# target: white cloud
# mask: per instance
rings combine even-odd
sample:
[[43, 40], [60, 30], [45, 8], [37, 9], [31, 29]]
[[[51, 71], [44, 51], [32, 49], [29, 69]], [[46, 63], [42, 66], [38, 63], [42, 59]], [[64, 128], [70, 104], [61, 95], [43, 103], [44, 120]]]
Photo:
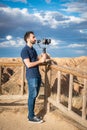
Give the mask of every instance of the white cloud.
[[[69, 41], [68, 33], [69, 35], [70, 36], [75, 35], [75, 38], [77, 32], [77, 38], [78, 40], [78, 36], [80, 40], [79, 33], [81, 36], [81, 33], [85, 32], [86, 34], [87, 30], [82, 29], [82, 26], [84, 29], [87, 24], [84, 25], [83, 21], [87, 22], [86, 21], [84, 18], [73, 16], [68, 16], [65, 14], [60, 13], [56, 11], [41, 11], [39, 12], [37, 11], [31, 14], [29, 13], [28, 9], [24, 8], [23, 9], [15, 8], [5, 7], [7, 8], [2, 7], [4, 8], [0, 8], [0, 30], [4, 30], [2, 31], [5, 32], [5, 35], [7, 30], [7, 34], [12, 34], [6, 36], [6, 40], [9, 40], [0, 43], [0, 47], [11, 47], [9, 46], [15, 47], [19, 47], [24, 45], [24, 43], [23, 39], [19, 38], [18, 38], [14, 40], [13, 34], [14, 35], [21, 37], [20, 34], [23, 36], [23, 32], [24, 32], [27, 30], [34, 30], [36, 34], [37, 30], [40, 36], [40, 32], [42, 36], [43, 35], [46, 34], [47, 38], [49, 34], [52, 38], [52, 42], [50, 47], [59, 48], [67, 48], [65, 47], [72, 48], [84, 47], [87, 45], [82, 44], [70, 44], [70, 43], [71, 41], [67, 43], [67, 38]], [[82, 25], [81, 29], [80, 28], [79, 24], [83, 24]], [[61, 44], [64, 43], [68, 46], [62, 46], [65, 44]], [[78, 32], [77, 30], [79, 26], [79, 30], [80, 29]], [[63, 41], [63, 37], [66, 40], [64, 41]], [[60, 38], [62, 41], [60, 40], [56, 40]], [[71, 39], [73, 40], [72, 43], [73, 43], [74, 39], [74, 38]], [[72, 32], [75, 32], [76, 30], [76, 32], [75, 34]], [[67, 45], [68, 43], [71, 45]], [[2, 33], [1, 31], [0, 34], [1, 32], [0, 36]], [[53, 39], [54, 38], [55, 36], [55, 39]], [[13, 33], [10, 33], [11, 32]], [[83, 42], [84, 44], [84, 41]]]
[[85, 51], [83, 50], [76, 50], [75, 52], [78, 54], [84, 55], [85, 53]]
[[47, 2], [45, 3], [50, 3], [52, 1], [50, 0], [44, 0]]
[[66, 47], [70, 48], [74, 48], [83, 47], [87, 47], [87, 45], [83, 44], [71, 44]]
[[82, 13], [86, 11], [87, 11], [87, 3], [81, 2], [77, 1], [79, 2], [71, 2], [67, 4], [62, 5], [66, 7], [66, 9], [62, 9], [65, 11], [70, 12], [75, 12]]
[[82, 23], [80, 22], [86, 21], [82, 18], [81, 18], [73, 16], [69, 16], [70, 19], [69, 22], [78, 23]]
[[0, 27], [4, 30], [4, 28], [11, 29], [11, 30], [16, 29], [17, 29], [17, 30], [21, 28], [22, 29], [27, 28], [25, 29], [29, 28], [33, 27], [33, 26], [37, 28], [38, 27], [42, 26], [42, 27], [46, 26], [53, 29], [57, 29], [60, 26], [67, 28], [66, 27], [70, 25], [69, 24], [73, 23], [72, 24], [76, 23], [77, 24], [82, 22], [85, 21], [83, 18], [81, 18], [73, 16], [69, 16], [63, 15], [63, 14], [56, 11], [52, 11], [38, 12], [39, 11], [32, 13], [34, 14], [30, 14], [27, 8], [20, 9], [18, 8], [12, 8], [8, 7], [6, 8], [2, 7], [1, 9], [0, 7], [0, 15], [1, 19], [2, 19], [0, 23]]
[[53, 46], [57, 46], [57, 45], [61, 44], [62, 41], [54, 39], [53, 40], [52, 38], [51, 43], [52, 48]]
[[11, 34], [10, 36], [9, 34], [7, 37], [6, 35], [6, 40], [11, 40], [12, 38]]
[[60, 13], [56, 11], [47, 11], [45, 12], [38, 12], [33, 15], [37, 16], [35, 17], [38, 18], [43, 25], [47, 25], [51, 27], [52, 28], [56, 29], [58, 26], [62, 26], [66, 27], [70, 25], [68, 24], [74, 23], [72, 24], [76, 23], [77, 24], [82, 22], [86, 20], [85, 19], [74, 16], [67, 16]]
[[[79, 2], [71, 2], [67, 4], [62, 5], [66, 8], [61, 9], [67, 13], [65, 14], [68, 14], [70, 18], [71, 22], [77, 23], [86, 22], [87, 20], [87, 3], [81, 2], [77, 1]], [[75, 15], [72, 13], [77, 13]]]
[[55, 39], [51, 39], [51, 45], [50, 43], [48, 47], [47, 45], [48, 49], [56, 49], [59, 48], [57, 49], [64, 48], [66, 47], [64, 45], [63, 47], [64, 41], [59, 40]]
[[43, 25], [47, 25], [51, 27], [52, 28], [56, 28], [58, 24], [58, 22], [55, 18], [55, 14], [56, 15], [60, 14], [56, 12], [46, 11], [48, 12], [38, 12], [33, 15], [35, 15], [38, 20], [39, 18], [39, 20], [42, 24]]
[[[1, 15], [3, 12], [4, 15], [3, 16], [7, 15], [8, 16], [13, 17], [11, 16], [15, 17], [14, 16], [16, 17], [20, 15], [20, 16], [26, 14], [26, 17], [28, 13], [28, 9], [26, 8], [21, 9], [17, 8], [3, 7], [1, 9], [0, 7]], [[19, 18], [20, 18], [20, 17], [19, 16]]]
[[15, 41], [14, 39], [10, 39], [10, 37], [6, 36], [9, 38], [5, 41], [0, 43], [0, 48], [5, 47], [20, 47], [25, 45], [23, 44], [25, 44], [23, 39], [21, 38], [15, 38]]
[[11, 46], [16, 46], [16, 41], [12, 40], [9, 40], [10, 47]]
[[24, 46], [25, 44], [24, 40], [21, 38], [17, 38], [16, 43], [16, 47]]
[[80, 33], [84, 33], [84, 31], [83, 30], [79, 30]]
[[87, 29], [80, 29], [79, 32], [85, 34], [87, 34]]
[[16, 2], [20, 2], [27, 3], [27, 0], [12, 0], [10, 1]]

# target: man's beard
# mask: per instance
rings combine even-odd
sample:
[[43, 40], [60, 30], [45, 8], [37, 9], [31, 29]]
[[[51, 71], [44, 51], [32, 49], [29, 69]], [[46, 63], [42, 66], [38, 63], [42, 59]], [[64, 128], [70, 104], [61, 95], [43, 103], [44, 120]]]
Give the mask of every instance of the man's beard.
[[31, 43], [32, 45], [36, 43], [36, 41], [31, 41]]

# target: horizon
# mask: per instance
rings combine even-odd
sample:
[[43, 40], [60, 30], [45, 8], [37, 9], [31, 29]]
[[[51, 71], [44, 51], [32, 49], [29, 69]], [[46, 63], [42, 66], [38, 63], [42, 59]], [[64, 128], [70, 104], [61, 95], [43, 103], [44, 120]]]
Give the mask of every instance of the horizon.
[[[44, 38], [51, 39], [51, 44], [47, 46], [47, 53], [52, 57], [68, 58], [75, 57], [87, 56], [87, 0], [82, 1], [80, 0], [36, 0], [38, 1], [32, 0], [1, 0], [0, 3], [0, 54], [0, 58], [7, 57], [5, 58], [10, 58], [20, 57], [21, 50], [25, 45], [23, 38], [26, 31], [34, 31], [36, 38], [41, 40]], [[36, 48], [38, 55], [43, 51], [39, 48], [37, 44], [34, 47]]]

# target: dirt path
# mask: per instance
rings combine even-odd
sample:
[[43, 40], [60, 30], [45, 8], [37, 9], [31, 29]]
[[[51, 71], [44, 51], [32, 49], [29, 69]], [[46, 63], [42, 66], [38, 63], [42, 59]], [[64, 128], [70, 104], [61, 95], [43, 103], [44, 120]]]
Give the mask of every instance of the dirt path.
[[44, 118], [45, 122], [40, 124], [30, 123], [27, 119], [27, 115], [26, 117], [27, 113], [26, 112], [22, 113], [23, 112], [15, 112], [3, 111], [4, 112], [0, 113], [0, 130], [79, 130], [79, 129], [63, 119], [63, 118], [57, 116], [57, 117], [51, 113], [45, 115]]
[[[44, 110], [44, 105], [43, 100], [38, 100], [38, 98], [36, 103], [35, 110], [35, 114], [37, 114], [43, 117], [44, 121], [43, 123], [39, 124], [29, 122], [27, 118], [28, 109], [27, 106], [27, 100], [17, 100], [19, 101], [15, 100], [11, 101], [10, 100], [0, 101], [0, 130], [82, 130], [84, 129], [79, 129], [80, 127], [78, 128], [69, 121], [71, 120], [65, 120], [67, 119], [63, 116], [61, 116], [61, 112], [60, 114], [57, 109], [53, 108], [52, 108], [51, 112], [46, 114]], [[2, 106], [2, 102], [3, 104], [5, 106]]]

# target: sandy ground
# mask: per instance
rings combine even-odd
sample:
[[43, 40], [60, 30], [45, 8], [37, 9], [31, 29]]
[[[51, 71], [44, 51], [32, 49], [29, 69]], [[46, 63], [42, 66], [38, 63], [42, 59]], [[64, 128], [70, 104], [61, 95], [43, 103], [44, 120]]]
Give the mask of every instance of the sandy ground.
[[5, 111], [1, 113], [0, 116], [0, 130], [80, 130], [74, 126], [68, 122], [67, 122], [61, 118], [59, 117], [53, 117], [55, 116], [51, 113], [50, 113], [46, 115], [45, 114], [44, 120], [45, 120], [44, 122], [40, 124], [32, 123], [27, 120], [26, 113], [16, 112], [18, 113], [9, 112], [5, 112]]
[[71, 120], [66, 118], [66, 117], [63, 116], [65, 115], [61, 115], [61, 111], [60, 113], [56, 108], [52, 106], [51, 109], [50, 113], [45, 113], [44, 106], [44, 102], [43, 98], [41, 99], [37, 98], [35, 106], [35, 114], [43, 117], [44, 122], [40, 124], [29, 122], [27, 118], [28, 109], [27, 104], [27, 99], [19, 100], [16, 99], [12, 100], [4, 99], [6, 100], [0, 100], [0, 130], [87, 130], [82, 128], [84, 127], [78, 127], [79, 125]]
[[[0, 109], [0, 130], [82, 130], [84, 129], [80, 129], [75, 125], [73, 125], [69, 120], [65, 120], [67, 119], [63, 117], [65, 116], [61, 116], [61, 114], [59, 114], [57, 109], [53, 108], [52, 107], [51, 112], [46, 114], [44, 110], [44, 105], [43, 100], [37, 100], [36, 103], [35, 110], [35, 114], [41, 115], [43, 118], [44, 122], [40, 124], [29, 122], [27, 118], [28, 109], [27, 106], [27, 101], [23, 100], [22, 102], [21, 100], [22, 105], [20, 105], [16, 104], [20, 102], [17, 101], [12, 101], [13, 105], [12, 104], [6, 105], [6, 103], [6, 102], [10, 103], [12, 103], [5, 100], [5, 102], [2, 103], [5, 103], [5, 104], [3, 107], [1, 104]], [[23, 101], [25, 103], [23, 106]], [[15, 105], [13, 104], [16, 103]]]

